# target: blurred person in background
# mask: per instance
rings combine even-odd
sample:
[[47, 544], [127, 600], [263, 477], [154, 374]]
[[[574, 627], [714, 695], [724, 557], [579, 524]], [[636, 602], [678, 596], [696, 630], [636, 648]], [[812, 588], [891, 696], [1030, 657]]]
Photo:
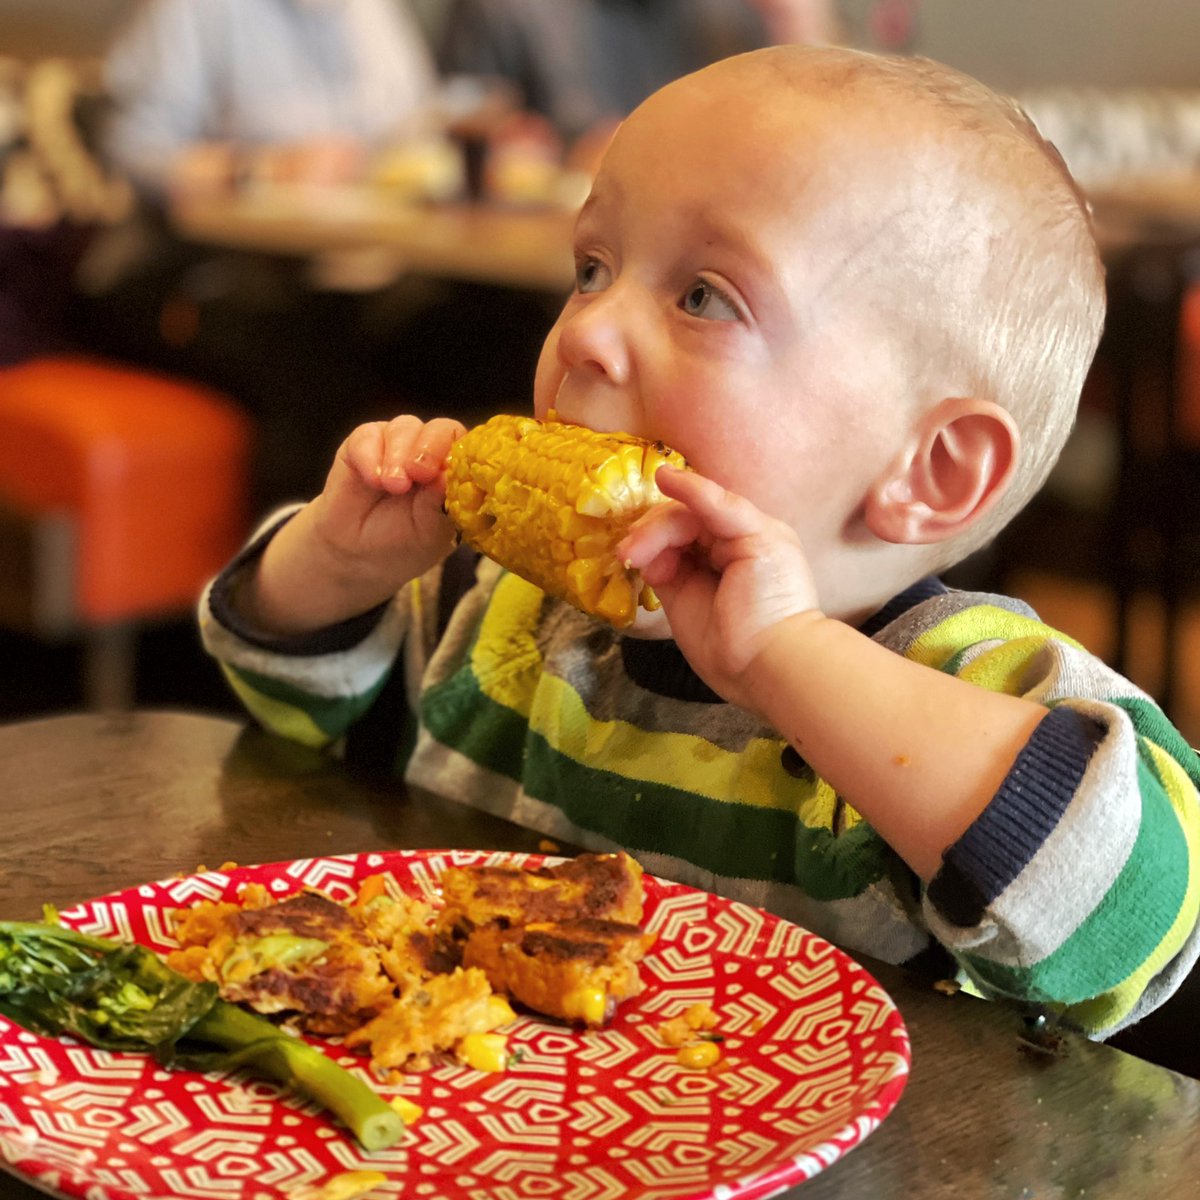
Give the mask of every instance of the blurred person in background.
[[619, 120], [661, 86], [723, 57], [772, 44], [790, 43], [823, 44], [841, 41], [842, 25], [836, 0], [450, 0], [439, 49], [439, 62], [444, 74], [503, 79], [515, 85], [523, 109], [544, 119], [558, 135], [572, 145], [571, 159], [582, 166], [594, 165]]
[[437, 73], [426, 38], [404, 0], [142, 0], [110, 46], [103, 65], [110, 109], [101, 145], [108, 164], [130, 180], [140, 200], [136, 217], [93, 246], [79, 273], [78, 333], [89, 349], [200, 379], [229, 391], [254, 413], [260, 425], [264, 505], [311, 486], [310, 463], [324, 448], [328, 430], [342, 428], [349, 413], [359, 414], [375, 384], [360, 346], [355, 298], [312, 289], [293, 263], [193, 245], [175, 236], [169, 221], [170, 204], [254, 184], [331, 186], [362, 178], [375, 151], [420, 128], [436, 93]]
[[147, 198], [160, 198], [170, 189], [231, 185], [247, 175], [285, 181], [336, 182], [360, 173], [369, 148], [396, 138], [414, 125], [432, 96], [435, 71], [422, 32], [404, 7], [392, 0], [147, 0], [111, 48], [106, 63], [107, 83], [115, 106], [107, 143], [108, 153]]

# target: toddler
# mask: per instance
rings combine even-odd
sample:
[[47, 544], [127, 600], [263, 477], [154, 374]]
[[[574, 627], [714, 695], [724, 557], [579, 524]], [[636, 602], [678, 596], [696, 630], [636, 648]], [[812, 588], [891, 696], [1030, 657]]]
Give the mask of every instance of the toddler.
[[944, 66], [833, 49], [778, 47], [725, 60], [658, 91], [625, 121], [609, 149], [575, 229], [576, 287], [545, 343], [534, 386], [535, 415], [661, 440], [685, 455], [693, 471], [659, 471], [666, 502], [633, 526], [620, 551], [656, 590], [663, 606], [620, 634], [460, 549], [442, 509], [444, 459], [461, 425], [406, 417], [357, 428], [342, 445], [319, 497], [271, 522], [202, 599], [203, 634], [252, 713], [282, 734], [387, 760], [410, 781], [591, 849], [627, 848], [651, 871], [771, 909], [849, 948], [897, 962], [946, 951], [975, 990], [1044, 1008], [1095, 1037], [1134, 1021], [1172, 993], [1197, 957], [1200, 824], [1197, 758], [1149, 698], [1013, 599], [948, 590], [936, 574], [988, 540], [1043, 482], [1066, 436], [1103, 321], [1104, 284], [1084, 202], [1059, 159], [1014, 106]]

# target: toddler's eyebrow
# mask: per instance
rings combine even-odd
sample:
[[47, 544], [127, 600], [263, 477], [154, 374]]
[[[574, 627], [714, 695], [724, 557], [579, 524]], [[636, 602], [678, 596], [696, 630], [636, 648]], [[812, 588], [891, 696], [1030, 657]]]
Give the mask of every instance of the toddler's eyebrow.
[[739, 225], [732, 224], [715, 213], [697, 207], [691, 214], [698, 228], [707, 234], [704, 244], [731, 250], [746, 262], [754, 275], [769, 278], [774, 277], [773, 260], [765, 251], [752, 232]]

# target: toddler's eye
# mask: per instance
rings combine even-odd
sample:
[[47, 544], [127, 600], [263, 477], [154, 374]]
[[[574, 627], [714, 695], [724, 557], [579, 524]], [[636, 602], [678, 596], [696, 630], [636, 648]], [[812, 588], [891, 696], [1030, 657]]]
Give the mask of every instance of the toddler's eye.
[[577, 261], [575, 276], [576, 290], [581, 293], [587, 293], [601, 291], [610, 284], [610, 274], [607, 267], [597, 259], [589, 257]]
[[697, 278], [688, 288], [679, 299], [679, 307], [690, 315], [701, 318], [720, 321], [736, 321], [741, 319], [741, 314], [731, 299], [718, 288], [704, 280]]

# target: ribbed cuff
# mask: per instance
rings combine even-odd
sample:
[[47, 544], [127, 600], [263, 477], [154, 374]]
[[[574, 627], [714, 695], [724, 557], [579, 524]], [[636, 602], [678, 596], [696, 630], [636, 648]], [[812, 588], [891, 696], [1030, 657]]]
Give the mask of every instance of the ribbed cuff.
[[1071, 709], [1062, 707], [1051, 710], [1038, 726], [990, 803], [943, 857], [943, 865], [928, 887], [927, 897], [948, 922], [965, 929], [979, 923], [987, 906], [1020, 874], [1054, 830], [1078, 790], [1088, 764], [1104, 734], [1103, 726]]

